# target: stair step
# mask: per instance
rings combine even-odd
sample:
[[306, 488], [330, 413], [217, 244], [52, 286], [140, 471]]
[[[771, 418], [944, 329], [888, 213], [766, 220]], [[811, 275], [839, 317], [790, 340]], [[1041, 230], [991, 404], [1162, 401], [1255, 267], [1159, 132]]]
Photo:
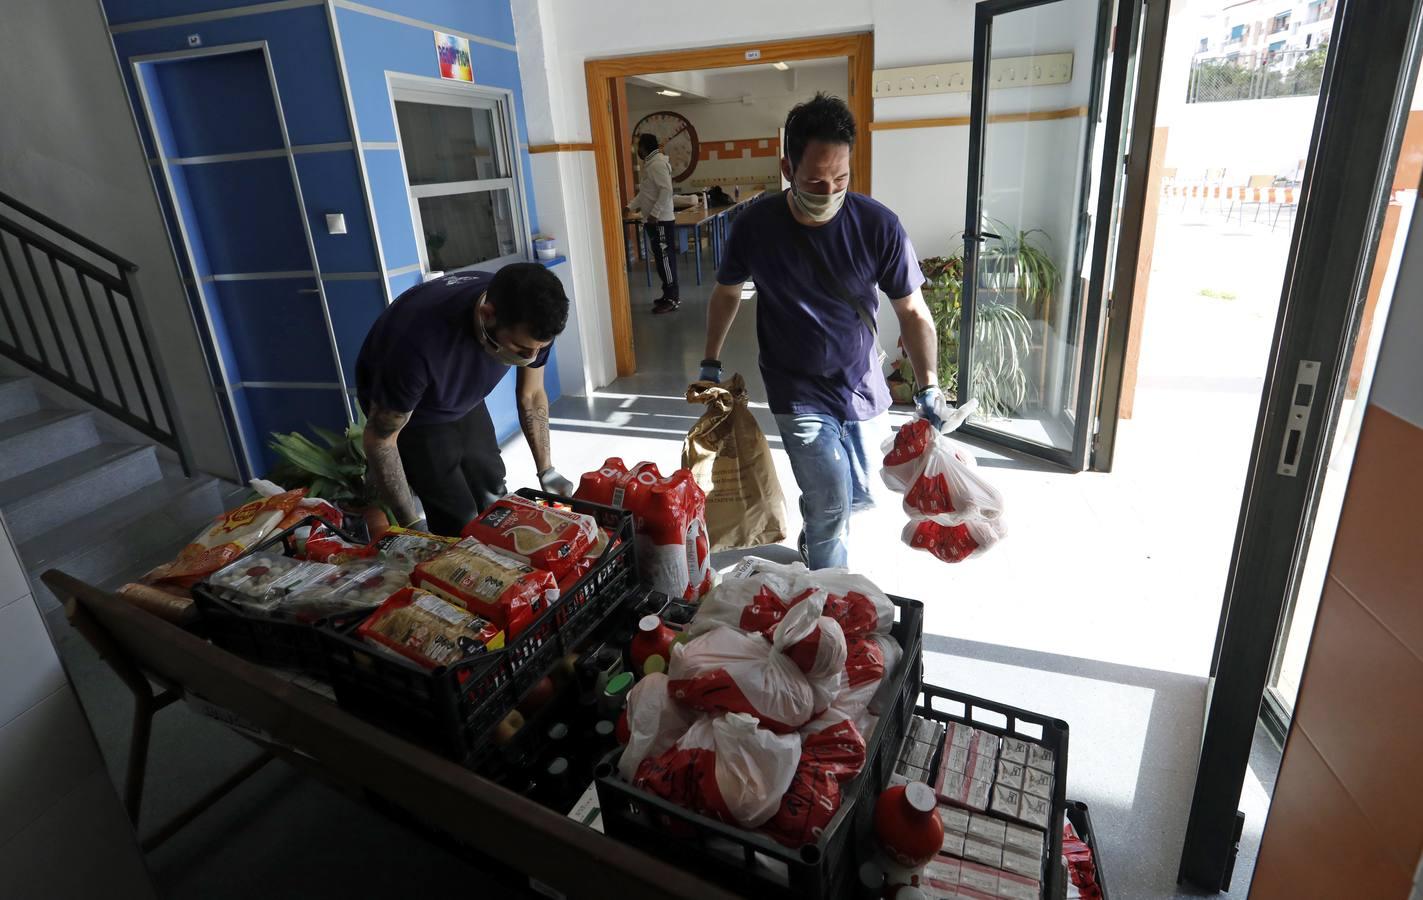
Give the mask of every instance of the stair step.
[[153, 445], [101, 443], [0, 483], [0, 503], [14, 538], [19, 544], [90, 512], [161, 478], [162, 474]]
[[38, 577], [47, 569], [57, 569], [92, 584], [109, 587], [115, 578], [130, 580], [155, 565], [171, 558], [221, 512], [221, 481], [204, 476], [188, 479], [177, 475], [165, 477], [66, 523], [19, 544], [19, 556], [30, 573], [40, 605], [47, 610], [56, 602]]
[[27, 414], [40, 409], [41, 405], [30, 379], [23, 377], [13, 377], [11, 378], [0, 378], [0, 420], [7, 419]]
[[0, 481], [6, 480], [49, 464], [59, 458], [96, 445], [101, 441], [93, 416], [89, 412], [47, 408], [0, 421]]

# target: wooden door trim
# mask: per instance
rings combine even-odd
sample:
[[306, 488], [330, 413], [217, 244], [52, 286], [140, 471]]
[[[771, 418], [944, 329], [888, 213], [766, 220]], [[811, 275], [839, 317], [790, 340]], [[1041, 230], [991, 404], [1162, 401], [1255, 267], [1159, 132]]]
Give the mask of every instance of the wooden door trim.
[[630, 76], [746, 65], [748, 51], [759, 51], [758, 63], [846, 56], [848, 65], [849, 103], [861, 135], [852, 158], [852, 185], [857, 192], [871, 194], [871, 141], [867, 138], [873, 121], [873, 33], [857, 33], [662, 52], [587, 60], [585, 64], [591, 134], [595, 163], [617, 375], [621, 378], [636, 372], [629, 293], [624, 260], [622, 206], [618, 185], [617, 155], [619, 144], [612, 120], [613, 80]]

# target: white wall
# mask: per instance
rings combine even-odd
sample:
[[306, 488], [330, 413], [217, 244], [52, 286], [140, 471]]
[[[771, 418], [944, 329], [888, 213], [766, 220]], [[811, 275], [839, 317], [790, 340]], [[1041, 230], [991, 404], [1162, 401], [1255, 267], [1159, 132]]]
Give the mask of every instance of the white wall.
[[[513, 0], [517, 23], [542, 23], [542, 30], [520, 29], [519, 42], [531, 143], [590, 141], [584, 62], [592, 58], [873, 30], [876, 69], [971, 59], [974, 5], [973, 0], [831, 0], [767, 3], [756, 0], [727, 0], [713, 5], [649, 5], [620, 0], [592, 4], [566, 0]], [[870, 132], [861, 124], [861, 142], [873, 142], [873, 196], [900, 214], [921, 257], [951, 252], [964, 225], [964, 185], [967, 173], [967, 127]], [[1086, 104], [1096, 5], [1095, 0], [1075, 0], [1039, 11], [1037, 51], [1073, 50], [1077, 75], [1068, 87], [1025, 89], [1021, 98], [1006, 90], [1000, 112]], [[579, 236], [569, 247], [583, 320], [609, 319], [591, 153], [576, 154], [572, 183], [558, 187], [583, 192], [584, 203], [565, 202], [568, 232]], [[875, 120], [967, 115], [968, 93], [882, 99], [875, 102]], [[607, 363], [600, 367], [589, 352], [590, 381], [600, 387], [613, 372], [610, 341], [603, 345]], [[995, 51], [1016, 56], [1026, 45], [1020, 40]], [[891, 348], [898, 332], [887, 322], [884, 340]], [[544, 182], [538, 197], [541, 212], [546, 206], [545, 191], [557, 188]], [[548, 85], [547, 93], [535, 89], [540, 82]]]
[[196, 331], [121, 80], [117, 76], [114, 53], [96, 0], [48, 0], [42, 3], [5, 3], [0, 37], [0, 185], [1, 190], [136, 263], [162, 369], [176, 397], [177, 414], [200, 469], [228, 477], [236, 475]]

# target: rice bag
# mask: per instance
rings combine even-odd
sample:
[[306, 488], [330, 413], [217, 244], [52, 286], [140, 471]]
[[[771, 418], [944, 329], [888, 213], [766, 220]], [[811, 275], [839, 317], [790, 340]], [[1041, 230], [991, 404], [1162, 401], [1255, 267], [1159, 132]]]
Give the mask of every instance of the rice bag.
[[846, 685], [845, 665], [847, 652], [845, 636], [838, 622], [822, 614], [826, 597], [822, 591], [815, 591], [794, 605], [774, 630], [772, 643], [775, 650], [785, 654], [806, 677], [814, 696], [814, 712], [826, 710]]
[[738, 712], [756, 716], [765, 728], [780, 733], [793, 732], [811, 718], [815, 710], [816, 696], [807, 678], [788, 656], [775, 650], [769, 641], [757, 634], [747, 634], [731, 628], [718, 628], [686, 642], [674, 645], [668, 670], [670, 691], [675, 699], [687, 707], [709, 713]]
[[425, 591], [406, 587], [387, 598], [375, 612], [358, 626], [357, 633], [363, 640], [391, 650], [427, 668], [451, 665], [471, 656], [503, 648], [505, 633], [493, 623], [463, 608]]
[[462, 530], [462, 535], [528, 560], [532, 565], [560, 576], [583, 556], [596, 539], [598, 528], [594, 518], [564, 509], [537, 503], [515, 495], [509, 495], [492, 504]]
[[644, 759], [635, 774], [634, 785], [704, 815], [746, 828], [757, 828], [774, 815], [795, 774], [801, 751], [801, 738], [796, 734], [776, 735], [759, 726], [754, 716], [731, 713], [696, 721], [672, 747], [657, 756]]
[[526, 562], [471, 538], [464, 538], [442, 553], [416, 566], [410, 577], [411, 584], [431, 591], [488, 619], [506, 631], [510, 638], [515, 637], [558, 598], [559, 592], [553, 575], [547, 571], [534, 568]]
[[253, 501], [223, 514], [207, 529], [183, 549], [173, 561], [156, 567], [145, 576], [144, 581], [150, 583], [168, 583], [189, 588], [204, 577], [222, 568], [277, 531], [280, 523], [297, 505], [305, 495], [304, 488]]
[[929, 519], [911, 519], [902, 531], [902, 542], [911, 547], [926, 551], [943, 561], [951, 563], [960, 562], [980, 554], [993, 546], [1003, 537], [1001, 523], [972, 520], [956, 525], [944, 525]]
[[625, 780], [631, 781], [645, 758], [662, 754], [684, 735], [695, 719], [695, 714], [673, 701], [668, 689], [669, 680], [667, 674], [661, 672], [648, 674], [629, 691], [626, 703], [626, 719], [629, 736], [618, 763], [619, 771]]

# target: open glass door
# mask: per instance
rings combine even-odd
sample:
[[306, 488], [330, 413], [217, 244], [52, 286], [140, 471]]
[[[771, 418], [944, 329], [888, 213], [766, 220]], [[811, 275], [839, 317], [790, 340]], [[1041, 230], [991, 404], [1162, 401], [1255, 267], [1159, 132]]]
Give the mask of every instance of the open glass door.
[[1123, 114], [1133, 75], [1140, 0], [986, 0], [977, 4], [963, 275], [957, 370], [952, 377], [958, 403], [977, 399], [978, 410], [962, 431], [1078, 471], [1087, 467], [1095, 417], [1107, 265], [1116, 223], [1125, 128]]

